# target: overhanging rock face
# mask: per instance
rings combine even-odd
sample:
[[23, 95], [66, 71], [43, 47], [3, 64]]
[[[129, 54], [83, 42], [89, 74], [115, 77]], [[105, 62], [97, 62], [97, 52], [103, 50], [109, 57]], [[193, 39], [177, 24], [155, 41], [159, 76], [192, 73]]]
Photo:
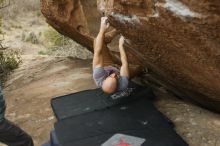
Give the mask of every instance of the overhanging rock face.
[[[203, 106], [220, 112], [220, 5], [219, 0], [202, 0], [198, 1], [184, 0], [95, 0], [41, 0], [41, 4], [42, 12], [46, 18], [48, 23], [61, 33], [71, 38], [81, 44], [87, 47], [92, 51], [93, 41], [99, 30], [100, 17], [103, 15], [108, 16], [110, 22], [112, 26], [119, 30], [122, 35], [126, 37], [126, 49], [130, 62], [148, 67], [152, 71], [150, 79], [155, 79], [174, 92], [178, 91], [182, 96], [190, 99], [198, 103]], [[113, 53], [117, 50], [117, 40], [115, 39], [109, 46]]]

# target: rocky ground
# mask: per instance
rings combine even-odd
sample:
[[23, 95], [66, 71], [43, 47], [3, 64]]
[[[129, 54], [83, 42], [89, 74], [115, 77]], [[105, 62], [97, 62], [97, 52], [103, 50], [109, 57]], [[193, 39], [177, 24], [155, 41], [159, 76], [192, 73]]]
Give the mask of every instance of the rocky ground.
[[[20, 50], [23, 62], [8, 78], [4, 87], [4, 91], [7, 103], [7, 108], [6, 117], [24, 129], [33, 137], [35, 145], [38, 146], [45, 142], [49, 139], [49, 133], [52, 128], [54, 123], [56, 120], [51, 110], [50, 102], [51, 98], [62, 95], [88, 89], [95, 88], [91, 74], [91, 60], [88, 59], [84, 60], [67, 57], [69, 53], [67, 51], [67, 55], [59, 55], [59, 57], [45, 54], [45, 55], [40, 54], [39, 51], [46, 50], [47, 47], [41, 38], [41, 35], [48, 26], [43, 18], [35, 14], [29, 14], [25, 17], [19, 17], [16, 21], [9, 19], [4, 22], [5, 38], [5, 45], [16, 50]], [[186, 101], [180, 100], [159, 86], [155, 92], [158, 97], [155, 103], [159, 110], [169, 117], [175, 124], [177, 132], [188, 142], [190, 146], [220, 146], [220, 115], [201, 108]], [[29, 37], [31, 33], [34, 34], [33, 42], [37, 37], [38, 43], [27, 41], [23, 38]], [[85, 58], [91, 58], [91, 54], [81, 52], [85, 55], [78, 55], [78, 57]], [[77, 50], [78, 45], [74, 45]]]
[[163, 113], [173, 121], [175, 125], [177, 133], [185, 139], [187, 143], [191, 146], [220, 146], [220, 138], [219, 140], [220, 132], [220, 115], [209, 111], [197, 106], [185, 101], [180, 100], [166, 92], [167, 91], [161, 90], [163, 91], [155, 92], [158, 96], [159, 100], [155, 102], [155, 103], [159, 110]]

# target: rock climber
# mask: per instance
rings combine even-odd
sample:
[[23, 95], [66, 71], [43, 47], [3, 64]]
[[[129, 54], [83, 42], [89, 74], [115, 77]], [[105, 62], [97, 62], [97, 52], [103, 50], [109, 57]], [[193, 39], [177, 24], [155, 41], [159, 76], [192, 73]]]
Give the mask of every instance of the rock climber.
[[114, 62], [107, 46], [118, 33], [115, 29], [112, 30], [108, 32], [107, 31], [110, 27], [110, 25], [107, 17], [102, 17], [101, 20], [100, 30], [94, 42], [94, 48], [93, 69], [93, 77], [96, 84], [99, 87], [106, 93], [111, 94], [115, 92], [124, 90], [128, 87], [129, 83], [129, 79], [139, 72], [140, 68], [141, 67], [129, 68], [129, 66], [128, 61], [124, 47], [125, 38], [122, 35], [119, 40], [119, 48], [121, 63], [120, 70], [118, 67]]

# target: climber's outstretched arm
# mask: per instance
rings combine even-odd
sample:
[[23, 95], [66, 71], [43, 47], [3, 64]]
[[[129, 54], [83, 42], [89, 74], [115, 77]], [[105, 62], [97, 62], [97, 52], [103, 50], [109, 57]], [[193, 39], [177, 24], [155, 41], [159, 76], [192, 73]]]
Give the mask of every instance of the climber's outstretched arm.
[[119, 40], [119, 48], [121, 61], [122, 65], [120, 70], [120, 74], [121, 76], [125, 76], [129, 78], [129, 67], [126, 54], [123, 46], [124, 42], [124, 38], [122, 35]]
[[101, 23], [100, 30], [94, 42], [94, 53], [93, 64], [93, 68], [100, 67], [104, 66], [103, 65], [103, 58], [102, 51], [104, 40], [106, 30], [109, 28], [109, 23], [107, 21], [107, 17], [102, 17], [101, 19]]

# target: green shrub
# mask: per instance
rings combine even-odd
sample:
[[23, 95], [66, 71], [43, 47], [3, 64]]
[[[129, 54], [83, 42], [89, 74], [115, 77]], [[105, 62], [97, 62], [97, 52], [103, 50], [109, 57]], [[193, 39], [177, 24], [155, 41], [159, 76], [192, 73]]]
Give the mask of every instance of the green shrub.
[[54, 29], [51, 27], [50, 27], [46, 30], [45, 30], [44, 34], [45, 40], [49, 42], [50, 43], [52, 44], [50, 45], [61, 46], [67, 45], [68, 41], [68, 38], [65, 37], [58, 32]]
[[40, 17], [41, 15], [41, 11], [37, 10], [35, 13], [37, 17]]
[[[1, 47], [3, 46], [1, 45], [2, 41], [0, 41], [0, 48], [1, 46], [0, 50], [0, 81], [4, 80], [6, 75], [7, 75], [13, 70], [17, 68], [21, 62], [21, 58], [18, 52], [19, 51], [7, 50], [3, 50], [5, 49]], [[0, 15], [0, 35], [2, 35], [4, 33], [1, 28], [2, 28], [2, 18]], [[0, 6], [3, 2], [6, 0], [0, 0]]]
[[0, 4], [1, 4], [6, 0], [0, 0]]
[[[34, 32], [30, 32], [26, 39], [24, 40], [27, 42], [31, 42], [33, 44], [38, 44], [39, 42], [38, 38], [37, 37]], [[23, 33], [22, 35], [22, 40], [23, 38]], [[24, 35], [24, 37], [25, 37], [25, 36]]]
[[41, 50], [37, 53], [40, 55], [47, 55], [49, 54], [45, 51]]
[[11, 71], [17, 68], [18, 68], [19, 64], [22, 62], [21, 59], [20, 55], [19, 54], [17, 51], [8, 50], [6, 51], [0, 51], [0, 77], [2, 78], [9, 74]]

